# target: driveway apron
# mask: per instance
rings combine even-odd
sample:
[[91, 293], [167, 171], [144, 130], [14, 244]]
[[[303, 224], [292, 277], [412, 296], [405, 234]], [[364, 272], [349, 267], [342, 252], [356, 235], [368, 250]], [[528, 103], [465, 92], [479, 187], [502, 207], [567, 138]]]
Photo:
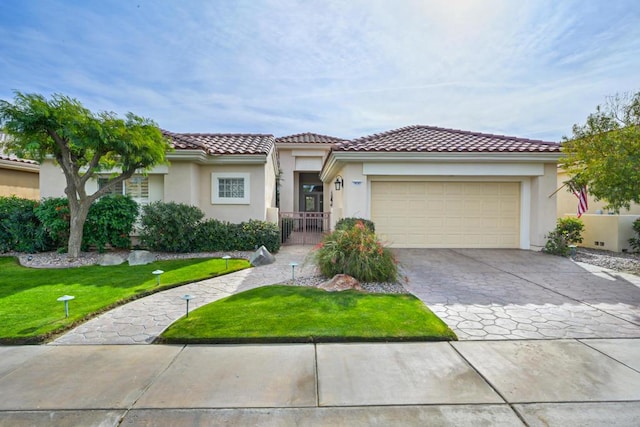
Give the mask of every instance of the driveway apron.
[[453, 329], [461, 340], [549, 339], [554, 338], [621, 338], [640, 337], [640, 289], [637, 277], [579, 264], [567, 259], [538, 252], [519, 250], [465, 249], [395, 249], [403, 273], [406, 277], [405, 287], [422, 300]]

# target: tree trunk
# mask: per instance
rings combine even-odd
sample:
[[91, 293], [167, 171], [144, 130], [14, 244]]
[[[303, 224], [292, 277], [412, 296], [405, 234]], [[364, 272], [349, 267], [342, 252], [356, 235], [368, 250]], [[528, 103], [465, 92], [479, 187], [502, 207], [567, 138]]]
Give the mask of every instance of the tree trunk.
[[70, 231], [68, 245], [68, 257], [70, 260], [74, 260], [78, 258], [80, 254], [83, 237], [83, 229], [88, 213], [90, 205], [91, 205], [90, 200], [82, 200], [75, 203], [69, 203], [70, 213]]

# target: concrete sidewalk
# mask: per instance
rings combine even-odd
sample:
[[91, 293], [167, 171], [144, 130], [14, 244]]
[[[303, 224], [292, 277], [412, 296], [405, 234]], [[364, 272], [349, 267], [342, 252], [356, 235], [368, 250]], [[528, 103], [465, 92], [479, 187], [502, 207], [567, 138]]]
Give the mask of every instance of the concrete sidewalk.
[[582, 340], [560, 340], [486, 341], [423, 343], [314, 344], [185, 346], [40, 346], [0, 347], [0, 426], [45, 425], [63, 426], [246, 425], [290, 426], [429, 425], [580, 426], [599, 425], [640, 426], [640, 339], [616, 339]]

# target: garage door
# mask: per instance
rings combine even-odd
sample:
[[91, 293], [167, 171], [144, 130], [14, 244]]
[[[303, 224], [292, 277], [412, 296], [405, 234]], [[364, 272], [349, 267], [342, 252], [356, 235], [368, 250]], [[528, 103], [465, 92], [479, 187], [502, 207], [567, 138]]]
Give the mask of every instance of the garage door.
[[520, 187], [518, 182], [380, 182], [373, 181], [371, 191], [371, 217], [375, 224], [377, 233], [386, 241], [395, 247], [452, 248], [519, 248], [520, 208]]

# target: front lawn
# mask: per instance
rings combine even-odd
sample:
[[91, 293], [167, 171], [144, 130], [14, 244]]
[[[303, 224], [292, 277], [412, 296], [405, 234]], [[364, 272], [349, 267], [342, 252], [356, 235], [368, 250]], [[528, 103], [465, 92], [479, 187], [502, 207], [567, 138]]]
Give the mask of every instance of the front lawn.
[[234, 295], [199, 308], [170, 326], [161, 336], [158, 341], [168, 343], [328, 342], [361, 341], [422, 341], [457, 340], [455, 333], [416, 297], [405, 294], [370, 294], [354, 291], [328, 292], [314, 288], [287, 286], [265, 286]]
[[[179, 285], [221, 275], [249, 267], [248, 261], [240, 259], [230, 259], [228, 271], [224, 259], [185, 259], [165, 261], [158, 261], [148, 265], [132, 266], [125, 264], [117, 266], [92, 266], [63, 269], [34, 269], [20, 266], [16, 258], [10, 257], [0, 257], [0, 343], [11, 343], [42, 342], [51, 335], [62, 331], [98, 313], [132, 299]], [[69, 302], [69, 318], [65, 318], [63, 302], [57, 302], [57, 298], [64, 295], [72, 295], [76, 298]], [[157, 269], [165, 271], [161, 278], [161, 285], [157, 286], [156, 277], [150, 273]]]

